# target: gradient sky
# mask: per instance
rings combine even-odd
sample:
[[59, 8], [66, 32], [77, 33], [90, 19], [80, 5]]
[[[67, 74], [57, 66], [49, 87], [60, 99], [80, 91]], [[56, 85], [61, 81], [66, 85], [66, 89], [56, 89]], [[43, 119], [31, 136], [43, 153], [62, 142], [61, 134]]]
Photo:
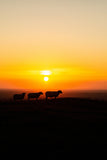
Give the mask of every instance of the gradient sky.
[[[60, 88], [65, 89], [107, 89], [107, 0], [0, 0], [0, 88], [33, 88], [56, 89]], [[49, 77], [49, 81], [44, 83], [43, 79], [43, 75], [39, 74], [41, 70], [49, 70], [53, 73]]]

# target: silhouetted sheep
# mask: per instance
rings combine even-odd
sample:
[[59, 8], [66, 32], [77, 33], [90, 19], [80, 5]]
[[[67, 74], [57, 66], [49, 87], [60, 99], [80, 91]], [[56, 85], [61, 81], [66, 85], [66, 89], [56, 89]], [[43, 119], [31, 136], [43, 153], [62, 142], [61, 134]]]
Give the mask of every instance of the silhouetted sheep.
[[13, 95], [13, 99], [16, 100], [23, 100], [26, 93], [21, 93], [23, 94], [17, 94]]
[[40, 95], [44, 95], [43, 94], [42, 92], [38, 92], [36, 93], [29, 93], [28, 96], [28, 100], [30, 100], [32, 98], [36, 98], [36, 101], [38, 99]]
[[47, 100], [49, 96], [50, 97], [55, 97], [55, 100], [57, 96], [61, 93], [63, 92], [60, 90], [57, 91], [48, 91], [45, 93], [46, 97]]

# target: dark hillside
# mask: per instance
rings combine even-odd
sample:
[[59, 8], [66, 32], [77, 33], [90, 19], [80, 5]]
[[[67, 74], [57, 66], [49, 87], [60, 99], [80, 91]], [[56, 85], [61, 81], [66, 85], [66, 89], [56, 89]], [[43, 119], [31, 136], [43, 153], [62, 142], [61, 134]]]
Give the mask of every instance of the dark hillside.
[[86, 99], [70, 98], [61, 98], [63, 99], [51, 100], [47, 102], [45, 100], [41, 100], [37, 102], [35, 101], [14, 102], [10, 101], [5, 102], [1, 102], [0, 107], [0, 133], [1, 151], [9, 152], [14, 150], [15, 151], [22, 151], [22, 152], [27, 151], [32, 151], [36, 150], [36, 152], [54, 153], [58, 152], [58, 153], [62, 152], [64, 153], [68, 152], [72, 153], [75, 149], [78, 150], [92, 146], [91, 147], [92, 150], [97, 149], [103, 149], [105, 152], [107, 148], [107, 101], [98, 101]]

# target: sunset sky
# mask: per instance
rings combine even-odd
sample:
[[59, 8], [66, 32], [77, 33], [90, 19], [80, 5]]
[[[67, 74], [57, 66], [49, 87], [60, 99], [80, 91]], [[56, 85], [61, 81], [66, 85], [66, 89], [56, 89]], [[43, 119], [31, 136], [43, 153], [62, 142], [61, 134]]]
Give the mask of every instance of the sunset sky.
[[38, 89], [107, 89], [107, 0], [0, 0], [0, 88], [12, 88]]

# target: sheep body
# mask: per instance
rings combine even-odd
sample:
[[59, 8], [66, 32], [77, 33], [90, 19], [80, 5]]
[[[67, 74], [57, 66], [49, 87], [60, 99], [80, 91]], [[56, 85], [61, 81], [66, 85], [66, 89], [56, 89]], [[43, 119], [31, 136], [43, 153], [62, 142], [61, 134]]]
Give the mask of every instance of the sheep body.
[[38, 92], [36, 93], [29, 93], [28, 96], [28, 100], [32, 98], [34, 98], [38, 99], [40, 95], [44, 95], [43, 94], [42, 92]]
[[46, 97], [47, 100], [49, 96], [50, 97], [55, 97], [55, 100], [57, 96], [61, 93], [63, 92], [60, 90], [57, 91], [48, 91], [45, 93]]
[[13, 97], [14, 100], [23, 100], [25, 95], [25, 93], [21, 93], [23, 94], [14, 94]]

